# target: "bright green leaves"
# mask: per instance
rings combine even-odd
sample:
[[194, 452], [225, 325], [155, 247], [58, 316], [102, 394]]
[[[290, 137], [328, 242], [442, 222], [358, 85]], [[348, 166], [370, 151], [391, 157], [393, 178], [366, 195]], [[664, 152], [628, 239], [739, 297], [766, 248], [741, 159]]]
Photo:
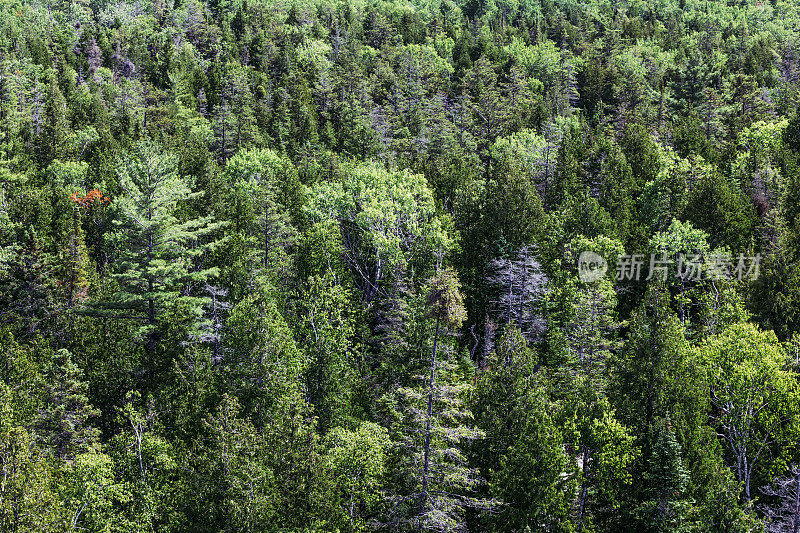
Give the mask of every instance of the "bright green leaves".
[[220, 506], [216, 509], [201, 509], [202, 513], [217, 519], [224, 518], [233, 526], [244, 530], [267, 529], [275, 519], [281, 499], [273, 471], [269, 464], [270, 449], [268, 442], [249, 420], [241, 416], [240, 407], [236, 399], [225, 395], [214, 413], [209, 415], [204, 422], [209, 435], [209, 443], [204, 447], [202, 461], [199, 466], [209, 478], [216, 481], [210, 486], [203, 486], [202, 490], [212, 493]]
[[127, 393], [124, 405], [118, 409], [118, 422], [122, 430], [112, 438], [109, 444], [109, 455], [113, 460], [123, 488], [128, 494], [126, 504], [128, 527], [144, 531], [156, 531], [160, 522], [169, 516], [175, 494], [178, 465], [174, 444], [165, 438], [153, 401], [142, 402], [140, 393], [136, 391]]
[[357, 352], [352, 340], [355, 329], [353, 311], [350, 307], [350, 294], [340, 285], [336, 284], [329, 272], [326, 276], [312, 275], [308, 280], [308, 288], [302, 301], [301, 338], [306, 351], [305, 382], [310, 400], [315, 406], [321, 428], [325, 429], [347, 423], [352, 415], [351, 403], [357, 381]]
[[388, 277], [398, 278], [411, 269], [428, 266], [435, 257], [442, 257], [454, 247], [453, 237], [445, 231], [443, 222], [436, 214], [432, 193], [423, 177], [406, 171], [388, 171], [375, 164], [362, 164], [347, 168], [342, 182], [327, 182], [316, 185], [309, 192], [309, 202], [305, 210], [313, 221], [338, 220], [347, 250], [348, 263], [356, 275], [356, 283], [368, 302], [377, 295], [382, 281]]
[[56, 160], [48, 166], [47, 172], [52, 176], [54, 185], [65, 188], [70, 193], [77, 190], [82, 190], [87, 184], [87, 173], [89, 165], [84, 162], [63, 161]]
[[677, 220], [673, 220], [668, 229], [664, 232], [660, 232], [653, 236], [650, 243], [653, 253], [665, 255], [669, 259], [675, 258], [679, 255], [687, 256], [692, 255], [697, 255], [702, 256], [709, 253], [709, 246], [707, 242], [708, 234], [695, 228], [690, 222], [683, 223]]
[[753, 498], [758, 481], [763, 481], [769, 469], [769, 457], [783, 458], [797, 438], [797, 428], [800, 421], [800, 405], [796, 377], [793, 372], [785, 370], [786, 354], [773, 333], [760, 331], [757, 327], [749, 324], [738, 324], [729, 327], [719, 335], [710, 338], [696, 349], [696, 355], [707, 367], [713, 414], [712, 422], [726, 445], [729, 458], [747, 499]]
[[91, 450], [76, 457], [65, 473], [66, 486], [63, 494], [73, 525], [89, 530], [102, 531], [113, 522], [121, 527], [125, 522], [119, 508], [129, 504], [131, 496], [127, 491], [125, 485], [116, 478], [114, 464], [110, 456], [97, 450]]
[[329, 519], [330, 526], [338, 526], [347, 531], [365, 531], [369, 530], [365, 515], [375, 511], [377, 506], [382, 500], [381, 488], [387, 473], [386, 457], [390, 442], [386, 429], [372, 422], [361, 422], [354, 432], [338, 426], [328, 432], [322, 442], [324, 453], [322, 468], [326, 479], [330, 485], [326, 490], [327, 501], [322, 506], [334, 513]]
[[293, 248], [299, 238], [296, 227], [303, 198], [295, 167], [288, 159], [268, 150], [242, 150], [231, 158], [225, 170], [225, 181], [229, 188], [224, 194], [227, 200], [222, 207], [229, 215], [233, 223], [234, 238], [230, 244], [229, 251], [234, 272], [242, 272], [230, 282], [237, 288], [235, 296], [246, 291], [241, 286], [252, 285], [254, 276], [266, 276], [270, 283], [279, 286], [286, 284], [294, 270]]
[[602, 415], [598, 418], [591, 420], [589, 431], [590, 439], [590, 447], [595, 450], [591, 466], [587, 471], [596, 494], [597, 506], [603, 513], [607, 519], [620, 510], [627, 497], [627, 491], [633, 482], [631, 471], [634, 462], [637, 458], [639, 451], [635, 444], [635, 439], [630, 429], [621, 424], [615, 417], [615, 413], [610, 410], [603, 410]]
[[176, 299], [181, 299], [190, 305], [198, 320], [202, 319], [202, 306], [207, 298], [192, 296], [192, 292], [218, 275], [218, 268], [205, 266], [201, 257], [220, 243], [212, 236], [225, 224], [214, 222], [212, 217], [192, 218], [182, 221], [178, 219], [178, 207], [184, 203], [199, 197], [201, 193], [192, 192], [187, 182], [177, 176], [177, 159], [151, 142], [141, 142], [127, 159], [120, 161], [120, 183], [125, 194], [115, 199], [113, 206], [117, 213], [117, 239], [121, 253], [113, 275], [120, 287], [110, 301], [100, 302], [96, 307], [108, 311], [116, 309], [123, 313], [123, 317], [143, 319], [147, 325], [139, 330], [148, 336], [148, 351], [152, 353], [155, 327], [161, 320], [166, 309]]

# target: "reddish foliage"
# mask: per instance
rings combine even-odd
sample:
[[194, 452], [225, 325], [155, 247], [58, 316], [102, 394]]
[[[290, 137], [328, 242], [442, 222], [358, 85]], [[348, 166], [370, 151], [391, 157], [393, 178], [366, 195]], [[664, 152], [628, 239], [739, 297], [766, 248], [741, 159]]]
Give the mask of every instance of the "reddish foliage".
[[102, 206], [107, 204], [111, 201], [109, 198], [104, 196], [102, 192], [97, 189], [92, 189], [84, 196], [80, 196], [78, 192], [76, 191], [70, 196], [71, 200], [76, 203], [77, 206], [87, 209], [95, 205]]

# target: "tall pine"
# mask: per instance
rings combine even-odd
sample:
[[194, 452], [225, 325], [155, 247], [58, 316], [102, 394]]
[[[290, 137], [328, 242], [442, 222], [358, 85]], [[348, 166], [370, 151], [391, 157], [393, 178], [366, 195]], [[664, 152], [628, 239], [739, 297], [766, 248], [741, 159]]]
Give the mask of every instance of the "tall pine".
[[124, 194], [115, 199], [117, 233], [116, 239], [120, 249], [120, 256], [112, 275], [117, 284], [116, 290], [111, 296], [94, 307], [107, 315], [141, 321], [139, 332], [144, 340], [148, 356], [153, 356], [158, 340], [157, 329], [169, 307], [179, 300], [201, 321], [207, 296], [197, 296], [205, 284], [219, 273], [217, 268], [207, 266], [203, 256], [219, 243], [212, 236], [224, 223], [215, 222], [211, 216], [178, 220], [178, 206], [203, 194], [199, 192], [192, 192], [187, 182], [177, 175], [177, 158], [153, 142], [144, 141], [137, 144], [127, 158], [119, 162], [119, 178]]

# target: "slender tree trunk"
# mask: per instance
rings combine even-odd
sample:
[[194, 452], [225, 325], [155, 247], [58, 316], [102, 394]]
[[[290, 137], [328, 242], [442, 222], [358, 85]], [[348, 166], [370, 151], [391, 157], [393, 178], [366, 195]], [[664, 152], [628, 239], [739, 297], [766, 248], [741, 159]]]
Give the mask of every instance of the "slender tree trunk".
[[430, 463], [431, 420], [432, 416], [433, 390], [435, 377], [435, 372], [437, 348], [440, 323], [440, 319], [437, 315], [434, 337], [433, 351], [432, 353], [427, 404], [427, 411], [425, 433], [424, 453], [423, 476], [422, 482], [423, 484], [422, 490], [423, 496], [421, 504], [421, 511], [423, 514], [428, 498], [429, 475]]
[[751, 500], [750, 485], [750, 472], [751, 468], [749, 464], [746, 456], [743, 457], [744, 463], [744, 475], [745, 477], [744, 481], [746, 497], [749, 502]]
[[[148, 343], [147, 347], [148, 361], [152, 361], [155, 345], [155, 333], [152, 328], [156, 325], [155, 310], [155, 303], [152, 295], [154, 286], [152, 275], [148, 275], [147, 283], [148, 285], [148, 314], [147, 319], [151, 329], [148, 333]], [[152, 231], [148, 236], [148, 259], [147, 264], [148, 266], [153, 262], [154, 247]], [[152, 378], [152, 371], [148, 370], [149, 377]], [[150, 213], [147, 220], [152, 220], [152, 216]]]
[[578, 515], [578, 531], [582, 531], [582, 521], [585, 510], [588, 497], [587, 467], [589, 456], [589, 451], [588, 447], [584, 445], [583, 449], [582, 480], [580, 501]]
[[270, 237], [270, 233], [268, 213], [268, 208], [265, 204], [264, 211], [264, 229], [263, 233], [264, 241], [264, 265], [265, 269], [269, 267], [269, 257]]
[[795, 475], [795, 500], [794, 505], [793, 528], [793, 533], [800, 533], [800, 469], [797, 469]]
[[513, 261], [509, 261], [508, 292], [508, 296], [507, 315], [506, 322], [507, 326], [510, 326], [512, 319], [512, 312], [514, 307], [513, 300], [513, 282], [514, 268]]
[[75, 287], [76, 285], [78, 257], [76, 228], [77, 220], [77, 209], [73, 214], [73, 223], [72, 234], [70, 237], [70, 248], [69, 250], [71, 262], [70, 267], [70, 275], [68, 293], [68, 300], [67, 307], [71, 309], [73, 307]]
[[518, 327], [522, 332], [523, 328], [524, 306], [525, 294], [526, 294], [527, 278], [528, 252], [529, 251], [527, 246], [524, 247], [524, 254], [522, 264], [522, 275], [520, 293], [518, 305], [518, 312], [517, 323]]

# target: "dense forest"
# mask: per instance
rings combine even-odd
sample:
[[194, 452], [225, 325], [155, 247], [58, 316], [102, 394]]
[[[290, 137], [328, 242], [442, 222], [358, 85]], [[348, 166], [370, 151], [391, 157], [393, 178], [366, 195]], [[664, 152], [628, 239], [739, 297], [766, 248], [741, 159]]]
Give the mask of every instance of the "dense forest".
[[12, 532], [510, 531], [597, 532], [795, 532], [800, 524], [800, 2], [776, 0], [0, 0], [0, 530]]

